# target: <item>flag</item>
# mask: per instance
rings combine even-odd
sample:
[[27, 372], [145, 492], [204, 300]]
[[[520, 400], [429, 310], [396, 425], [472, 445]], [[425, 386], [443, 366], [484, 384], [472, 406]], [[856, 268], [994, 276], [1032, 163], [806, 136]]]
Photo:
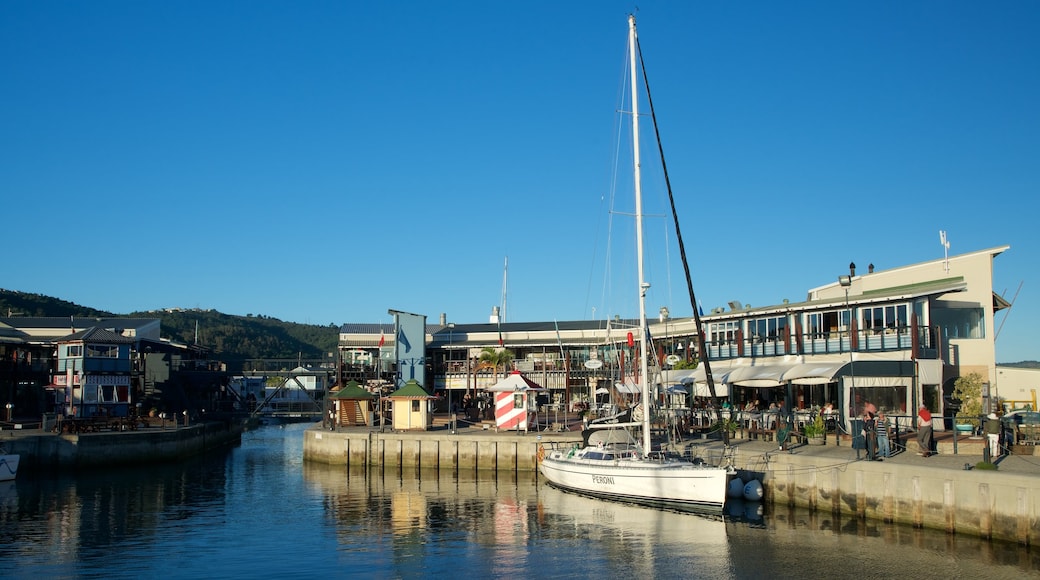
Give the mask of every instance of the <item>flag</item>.
[[408, 340], [403, 328], [399, 328], [397, 337], [397, 341], [404, 347], [404, 352], [409, 353], [411, 349], [410, 343]]
[[378, 347], [382, 348], [385, 342], [385, 337], [382, 331], [381, 330], [381, 335], [378, 343]]

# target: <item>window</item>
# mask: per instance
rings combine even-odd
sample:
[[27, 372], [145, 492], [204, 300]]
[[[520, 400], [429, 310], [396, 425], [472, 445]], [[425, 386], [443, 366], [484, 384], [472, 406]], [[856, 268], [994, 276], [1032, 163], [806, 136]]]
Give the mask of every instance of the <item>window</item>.
[[750, 320], [748, 323], [748, 333], [754, 343], [763, 342], [765, 341], [774, 342], [783, 340], [788, 321], [786, 316], [777, 316]]
[[67, 345], [67, 350], [66, 357], [83, 357], [83, 345]]
[[838, 332], [840, 327], [843, 331], [848, 319], [848, 310], [842, 310], [838, 311], [831, 311], [819, 313], [812, 313], [808, 315], [809, 329], [810, 337], [816, 339], [823, 338], [827, 338], [830, 333]]
[[729, 344], [737, 342], [737, 334], [739, 327], [738, 321], [729, 321], [723, 322], [711, 323], [707, 326], [711, 344], [720, 345]]
[[118, 346], [112, 345], [88, 344], [86, 349], [87, 357], [104, 358], [118, 358]]
[[415, 413], [420, 411], [420, 400], [416, 399], [415, 399], [411, 401], [412, 412]]
[[872, 330], [876, 332], [880, 332], [887, 329], [894, 330], [908, 327], [908, 305], [904, 303], [898, 304], [884, 306], [868, 307], [862, 308], [863, 324], [865, 330]]
[[932, 324], [940, 327], [943, 337], [947, 339], [980, 339], [985, 338], [984, 312], [982, 308], [948, 308], [934, 307], [931, 311], [931, 320]]

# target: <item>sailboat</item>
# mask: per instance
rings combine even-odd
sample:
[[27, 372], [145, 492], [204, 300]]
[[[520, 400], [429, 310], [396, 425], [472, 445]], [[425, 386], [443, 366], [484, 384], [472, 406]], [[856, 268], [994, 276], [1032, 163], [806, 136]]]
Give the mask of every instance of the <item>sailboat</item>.
[[[639, 328], [641, 380], [641, 401], [629, 420], [590, 426], [583, 435], [585, 443], [567, 448], [550, 444], [549, 450], [541, 449], [539, 471], [551, 485], [566, 490], [601, 498], [671, 508], [721, 511], [726, 498], [727, 484], [732, 469], [687, 460], [652, 451], [650, 423], [651, 419], [647, 353], [647, 324], [645, 298], [650, 285], [645, 281], [643, 262], [643, 221], [638, 138], [637, 41], [635, 18], [630, 14], [628, 36], [631, 73], [635, 214], [636, 224], [639, 304]], [[637, 441], [630, 432], [631, 428], [641, 428], [641, 441]]]

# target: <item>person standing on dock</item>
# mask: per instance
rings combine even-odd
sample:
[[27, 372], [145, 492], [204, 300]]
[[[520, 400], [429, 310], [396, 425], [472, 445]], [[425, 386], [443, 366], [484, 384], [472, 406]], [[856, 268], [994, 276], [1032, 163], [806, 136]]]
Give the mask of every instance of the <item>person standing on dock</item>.
[[887, 419], [883, 412], [879, 412], [876, 418], [876, 426], [878, 449], [878, 457], [883, 458], [887, 458], [891, 456], [891, 447], [890, 443]]
[[991, 460], [1001, 456], [1000, 443], [999, 441], [1001, 429], [1001, 425], [998, 416], [994, 413], [990, 413], [987, 417], [984, 427], [989, 446]]
[[930, 412], [923, 403], [918, 410], [918, 430], [917, 437], [920, 450], [919, 454], [925, 457], [931, 456], [932, 438], [932, 418]]
[[863, 427], [862, 431], [864, 435], [868, 461], [873, 461], [877, 459], [877, 423], [873, 414], [869, 411], [865, 411], [863, 415]]

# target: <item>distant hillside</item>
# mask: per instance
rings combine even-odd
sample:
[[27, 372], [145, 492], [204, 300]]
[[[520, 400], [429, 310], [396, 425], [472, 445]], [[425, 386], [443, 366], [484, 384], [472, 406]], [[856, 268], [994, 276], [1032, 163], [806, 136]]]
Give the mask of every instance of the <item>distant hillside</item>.
[[263, 316], [234, 316], [213, 311], [191, 310], [171, 312], [160, 311], [119, 314], [97, 310], [47, 296], [0, 289], [0, 316], [50, 316], [105, 317], [120, 316], [161, 319], [161, 337], [184, 343], [194, 343], [198, 328], [198, 344], [212, 350], [217, 358], [229, 361], [248, 359], [293, 359], [299, 357], [306, 359], [322, 358], [337, 349], [339, 328], [335, 325], [322, 326], [293, 323]]
[[9, 317], [25, 316], [30, 317], [41, 317], [45, 316], [54, 317], [74, 316], [95, 317], [118, 316], [111, 313], [85, 307], [69, 302], [48, 296], [0, 289], [0, 316]]
[[1013, 367], [1026, 368], [1040, 368], [1040, 361], [1020, 361], [1022, 362], [1010, 363], [997, 363], [1001, 366]]

